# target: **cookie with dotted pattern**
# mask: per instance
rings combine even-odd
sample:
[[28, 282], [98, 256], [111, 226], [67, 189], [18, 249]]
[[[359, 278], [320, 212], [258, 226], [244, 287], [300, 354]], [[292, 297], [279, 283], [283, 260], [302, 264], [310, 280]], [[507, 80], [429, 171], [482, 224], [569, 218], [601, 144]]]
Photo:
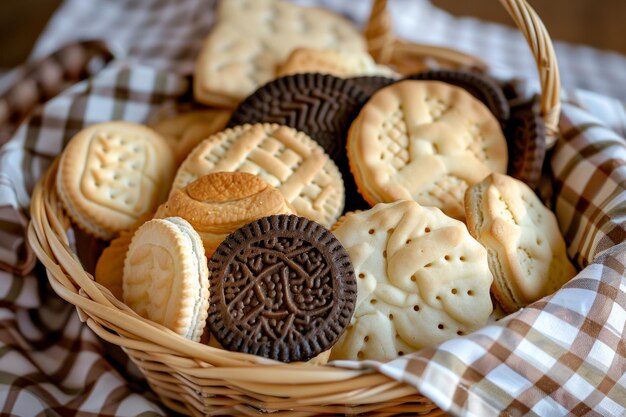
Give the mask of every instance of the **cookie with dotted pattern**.
[[492, 172], [506, 173], [507, 161], [507, 145], [498, 121], [484, 105], [463, 89], [442, 82], [406, 80], [391, 85], [380, 90], [368, 101], [352, 124], [348, 135], [347, 152], [351, 169], [360, 193], [372, 205], [383, 202], [412, 199], [423, 205], [438, 207], [448, 215], [458, 219], [464, 219], [463, 197], [467, 188], [480, 181]]
[[154, 210], [167, 196], [174, 173], [174, 161], [168, 144], [158, 133], [144, 126], [132, 123], [115, 121], [92, 125], [84, 129], [71, 139], [60, 158], [56, 182], [56, 187], [61, 201], [71, 219], [82, 229], [96, 237], [107, 240], [112, 238], [122, 230], [130, 228], [143, 214]]

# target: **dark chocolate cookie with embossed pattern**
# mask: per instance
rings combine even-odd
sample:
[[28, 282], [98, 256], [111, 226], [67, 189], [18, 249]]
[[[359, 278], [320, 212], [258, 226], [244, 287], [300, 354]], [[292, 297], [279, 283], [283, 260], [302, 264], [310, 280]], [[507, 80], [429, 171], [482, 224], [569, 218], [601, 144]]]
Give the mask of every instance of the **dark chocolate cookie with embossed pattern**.
[[348, 130], [352, 121], [369, 97], [353, 82], [326, 74], [306, 73], [291, 75], [279, 78], [264, 85], [241, 103], [232, 115], [228, 127], [248, 123], [252, 124], [263, 122], [282, 124], [303, 132], [318, 142], [335, 161], [344, 153]]
[[278, 215], [263, 218], [247, 225], [228, 236], [211, 257], [209, 264], [211, 290], [208, 325], [218, 342], [227, 349], [254, 354], [285, 362], [306, 361], [333, 346], [350, 322], [356, 304], [357, 286], [353, 267], [347, 252], [331, 232], [315, 222], [294, 215]]
[[507, 140], [509, 158], [507, 174], [524, 182], [533, 189], [537, 187], [540, 180], [546, 152], [546, 129], [544, 121], [540, 113], [540, 96], [534, 96], [530, 101], [511, 107], [511, 116], [504, 132]]
[[421, 80], [441, 81], [464, 89], [487, 106], [500, 123], [503, 128], [505, 127], [510, 115], [510, 110], [508, 102], [502, 90], [496, 83], [486, 76], [476, 73], [467, 71], [449, 70], [431, 70], [408, 76], [407, 79]]
[[369, 96], [371, 96], [379, 90], [397, 81], [392, 78], [381, 76], [361, 76], [348, 79], [354, 83], [360, 88]]

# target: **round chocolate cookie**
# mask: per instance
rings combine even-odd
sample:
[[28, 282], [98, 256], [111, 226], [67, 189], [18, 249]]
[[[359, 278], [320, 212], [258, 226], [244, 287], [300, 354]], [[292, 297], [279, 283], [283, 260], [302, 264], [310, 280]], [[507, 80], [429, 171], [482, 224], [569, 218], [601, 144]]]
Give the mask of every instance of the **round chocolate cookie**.
[[227, 127], [248, 123], [252, 124], [263, 122], [282, 124], [303, 132], [318, 142], [333, 159], [337, 160], [345, 151], [346, 138], [351, 123], [369, 96], [350, 80], [338, 78], [327, 74], [305, 73], [291, 75], [279, 78], [264, 85], [242, 102], [234, 112]]
[[540, 113], [540, 100], [538, 96], [534, 96], [531, 100], [511, 108], [511, 116], [508, 122], [504, 133], [507, 140], [509, 158], [507, 174], [524, 182], [534, 190], [539, 183], [546, 152], [546, 129], [544, 121]]
[[366, 93], [368, 97], [373, 95], [377, 91], [397, 81], [392, 78], [381, 76], [360, 76], [358, 77], [350, 78], [349, 80], [354, 83]]
[[333, 346], [350, 322], [356, 304], [357, 286], [353, 267], [347, 252], [331, 232], [315, 222], [293, 215], [277, 215], [263, 218], [247, 225], [228, 236], [211, 257], [209, 264], [211, 294], [208, 321], [209, 328], [219, 343], [227, 349], [254, 354], [285, 362], [306, 361]]
[[496, 83], [486, 76], [477, 73], [466, 71], [444, 70], [431, 70], [408, 76], [407, 79], [441, 81], [459, 87], [463, 88], [487, 106], [500, 123], [503, 128], [505, 127], [510, 114], [510, 110], [508, 102], [502, 90]]

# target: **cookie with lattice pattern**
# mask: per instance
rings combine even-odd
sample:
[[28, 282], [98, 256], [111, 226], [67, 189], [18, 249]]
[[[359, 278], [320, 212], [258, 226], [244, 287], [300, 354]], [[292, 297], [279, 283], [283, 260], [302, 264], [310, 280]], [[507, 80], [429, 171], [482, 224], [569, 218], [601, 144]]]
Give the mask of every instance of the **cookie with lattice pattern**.
[[227, 349], [254, 354], [285, 362], [306, 361], [330, 348], [344, 331], [352, 316], [357, 296], [356, 280], [350, 259], [340, 242], [326, 229], [317, 223], [292, 215], [280, 215], [263, 218], [247, 225], [227, 237], [214, 253], [209, 262], [211, 293], [207, 324], [218, 342]]
[[314, 220], [325, 226], [330, 227], [342, 212], [344, 204], [344, 184], [338, 168], [320, 146], [304, 133], [286, 126], [267, 124], [243, 125], [217, 133], [200, 143], [190, 154], [180, 167], [171, 190], [181, 189], [198, 178], [209, 173], [222, 171], [233, 172], [244, 172], [257, 175], [270, 185], [278, 189], [299, 215]]
[[412, 199], [423, 205], [439, 207], [449, 216], [459, 219], [464, 219], [463, 197], [468, 186], [480, 181], [492, 172], [505, 172], [507, 164], [507, 148], [504, 136], [497, 120], [484, 105], [464, 90], [442, 82], [405, 80], [379, 90], [363, 108], [351, 126], [348, 138], [347, 151], [351, 169], [360, 192], [371, 205], [382, 202]]

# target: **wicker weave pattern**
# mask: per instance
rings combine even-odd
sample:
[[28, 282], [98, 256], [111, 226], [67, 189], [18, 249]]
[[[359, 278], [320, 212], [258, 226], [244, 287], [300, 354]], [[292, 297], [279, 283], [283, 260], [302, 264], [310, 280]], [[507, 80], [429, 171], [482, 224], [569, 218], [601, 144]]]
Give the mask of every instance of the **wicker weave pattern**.
[[[122, 346], [131, 358], [144, 373], [153, 389], [159, 394], [166, 405], [179, 412], [198, 416], [216, 414], [263, 415], [270, 410], [281, 416], [301, 416], [342, 413], [372, 413], [387, 415], [405, 413], [435, 416], [444, 414], [433, 403], [410, 387], [382, 375], [362, 370], [348, 370], [331, 367], [300, 364], [283, 364], [255, 356], [221, 350], [187, 340], [160, 326], [141, 318], [100, 285], [86, 272], [70, 249], [66, 231], [70, 223], [59, 203], [54, 184], [58, 163], [55, 163], [33, 191], [31, 208], [32, 220], [29, 229], [29, 240], [38, 257], [45, 264], [52, 288], [64, 299], [76, 306], [80, 317], [97, 335], [110, 342]], [[379, 62], [394, 64], [400, 71], [413, 72], [418, 69], [425, 53], [462, 66], [484, 67], [483, 63], [469, 56], [449, 50], [414, 45], [393, 38], [385, 0], [377, 0], [366, 31], [371, 51]], [[556, 131], [555, 122], [559, 112], [559, 85], [558, 70], [548, 35], [535, 13], [524, 0], [501, 0], [527, 38], [538, 63], [543, 90], [543, 111], [550, 128]]]

